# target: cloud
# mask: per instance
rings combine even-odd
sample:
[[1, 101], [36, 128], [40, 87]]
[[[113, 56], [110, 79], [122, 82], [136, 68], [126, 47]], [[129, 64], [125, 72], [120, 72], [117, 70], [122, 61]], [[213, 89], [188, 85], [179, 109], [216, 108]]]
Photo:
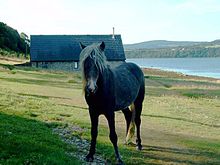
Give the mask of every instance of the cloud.
[[199, 15], [208, 14], [206, 13], [211, 13], [220, 12], [220, 1], [218, 0], [187, 0], [179, 4], [177, 4], [177, 11], [181, 11], [193, 13]]

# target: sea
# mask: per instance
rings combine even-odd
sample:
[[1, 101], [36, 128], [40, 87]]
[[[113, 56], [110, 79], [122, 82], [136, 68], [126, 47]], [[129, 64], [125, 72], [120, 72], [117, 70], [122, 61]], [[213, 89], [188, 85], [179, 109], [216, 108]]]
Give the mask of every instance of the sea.
[[131, 58], [126, 60], [127, 62], [131, 62], [135, 63], [141, 67], [144, 68], [149, 68], [162, 69], [160, 70], [179, 72], [183, 74], [190, 75], [208, 77], [220, 79], [220, 57], [215, 57], [217, 58]]

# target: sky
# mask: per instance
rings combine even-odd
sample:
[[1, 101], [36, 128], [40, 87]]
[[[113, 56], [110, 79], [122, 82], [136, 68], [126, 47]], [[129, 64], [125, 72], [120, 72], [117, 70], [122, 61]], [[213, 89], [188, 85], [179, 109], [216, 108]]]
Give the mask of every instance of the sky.
[[220, 38], [220, 0], [0, 0], [0, 22], [3, 22], [17, 30], [19, 33], [23, 32], [29, 35], [43, 34], [47, 35], [52, 34], [70, 35], [79, 34], [112, 34], [112, 28], [115, 27], [115, 34], [122, 34], [122, 39], [124, 44], [136, 43], [145, 41], [156, 40], [187, 41], [212, 41]]

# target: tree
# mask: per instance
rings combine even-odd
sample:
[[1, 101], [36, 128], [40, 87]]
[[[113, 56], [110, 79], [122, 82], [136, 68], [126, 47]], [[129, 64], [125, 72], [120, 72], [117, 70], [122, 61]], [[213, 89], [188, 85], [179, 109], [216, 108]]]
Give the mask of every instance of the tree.
[[11, 51], [11, 50], [17, 52], [17, 56], [18, 55], [21, 53], [25, 53], [25, 57], [27, 57], [27, 53], [29, 53], [30, 47], [30, 41], [27, 35], [24, 33], [22, 32], [19, 36], [19, 34], [16, 29], [14, 29], [2, 22], [0, 22], [0, 48]]
[[26, 35], [23, 31], [20, 35], [21, 39], [23, 39], [25, 43], [25, 58], [27, 58], [27, 51], [29, 50], [27, 50], [30, 46], [30, 40], [28, 36], [29, 35]]

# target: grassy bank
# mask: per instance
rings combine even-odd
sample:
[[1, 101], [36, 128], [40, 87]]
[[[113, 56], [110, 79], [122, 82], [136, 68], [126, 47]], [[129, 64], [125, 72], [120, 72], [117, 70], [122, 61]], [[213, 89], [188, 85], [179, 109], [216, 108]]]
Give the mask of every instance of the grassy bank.
[[[58, 127], [67, 127], [71, 125], [79, 125], [84, 131], [73, 131], [69, 136], [76, 136], [82, 139], [90, 139], [90, 122], [86, 105], [82, 94], [80, 73], [74, 73], [56, 72], [14, 67], [10, 71], [10, 65], [1, 64], [0, 70], [0, 164], [81, 164], [82, 162], [69, 153], [74, 152], [79, 153], [75, 145], [68, 145], [62, 141], [58, 135], [52, 132], [52, 129]], [[142, 152], [137, 152], [133, 146], [124, 146], [125, 130], [125, 121], [122, 113], [116, 113], [116, 125], [119, 138], [119, 146], [123, 159], [126, 164], [220, 164], [220, 158], [220, 85], [219, 80], [208, 78], [193, 77], [171, 72], [165, 72], [158, 70], [145, 69], [146, 95], [142, 117], [142, 137], [144, 148]], [[113, 148], [108, 137], [108, 129], [106, 119], [101, 115], [100, 121], [97, 152], [112, 163], [114, 160]]]

